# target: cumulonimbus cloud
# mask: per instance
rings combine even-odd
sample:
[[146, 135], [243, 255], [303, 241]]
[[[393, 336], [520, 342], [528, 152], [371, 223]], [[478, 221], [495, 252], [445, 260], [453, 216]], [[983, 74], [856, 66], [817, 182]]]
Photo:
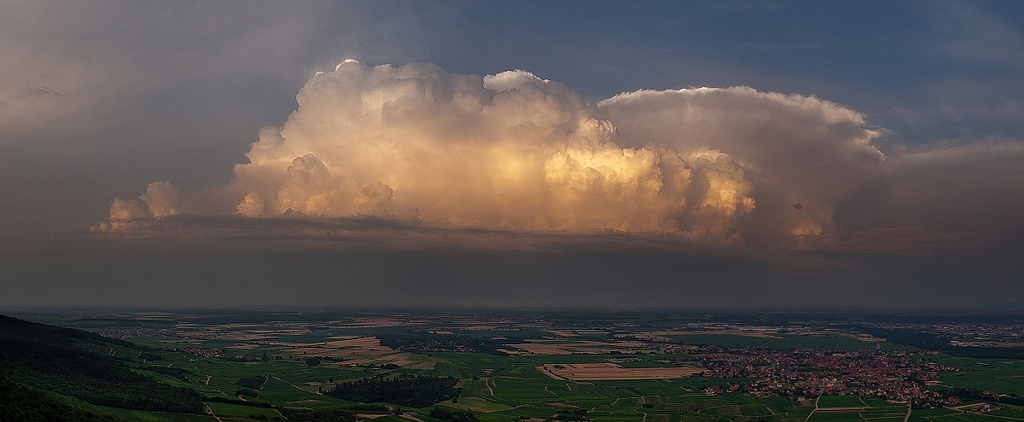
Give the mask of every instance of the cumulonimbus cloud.
[[[348, 59], [331, 72], [319, 72], [297, 94], [298, 107], [281, 127], [264, 127], [247, 155], [249, 163], [235, 165], [235, 179], [223, 192], [239, 195], [233, 211], [241, 216], [270, 218], [285, 215], [320, 217], [366, 216], [411, 219], [431, 226], [516, 231], [581, 233], [610, 230], [631, 233], [671, 233], [706, 245], [737, 246], [756, 239], [773, 239], [796, 244], [830, 239], [835, 233], [832, 217], [835, 204], [876, 171], [884, 157], [872, 142], [880, 135], [866, 127], [864, 116], [848, 108], [812, 97], [759, 92], [745, 87], [630, 92], [591, 105], [564, 85], [518, 70], [483, 76], [448, 74], [435, 66], [424, 64], [368, 66]], [[97, 229], [116, 231], [134, 221], [181, 212], [149, 191], [142, 202], [115, 200], [110, 220]]]
[[146, 193], [142, 194], [138, 200], [115, 198], [110, 208], [110, 216], [108, 221], [102, 222], [90, 229], [95, 232], [107, 232], [127, 230], [137, 227], [147, 225], [156, 220], [169, 216], [181, 214], [182, 210], [178, 191], [169, 182], [163, 181], [149, 183]]

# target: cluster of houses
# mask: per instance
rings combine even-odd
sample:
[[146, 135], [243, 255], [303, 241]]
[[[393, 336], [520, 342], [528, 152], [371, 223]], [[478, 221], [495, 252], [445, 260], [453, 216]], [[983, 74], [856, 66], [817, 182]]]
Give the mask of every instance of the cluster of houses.
[[759, 395], [776, 395], [794, 397], [813, 397], [821, 394], [834, 395], [854, 394], [881, 398], [895, 402], [911, 402], [916, 406], [938, 406], [946, 399], [938, 393], [927, 389], [944, 373], [955, 370], [921, 358], [922, 352], [862, 350], [852, 351], [804, 350], [780, 350], [765, 348], [728, 348], [713, 346], [701, 346], [689, 352], [707, 371], [706, 376], [748, 380], [731, 383], [727, 387], [713, 386], [704, 391], [708, 394], [729, 391], [743, 392]]

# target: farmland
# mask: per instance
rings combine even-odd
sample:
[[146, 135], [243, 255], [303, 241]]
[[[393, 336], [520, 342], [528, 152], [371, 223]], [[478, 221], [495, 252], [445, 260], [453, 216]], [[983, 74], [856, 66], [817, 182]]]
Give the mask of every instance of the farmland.
[[[1024, 420], [1024, 409], [1008, 402], [987, 409], [955, 406], [994, 402], [965, 397], [955, 403], [934, 391], [957, 387], [1024, 395], [1020, 379], [1024, 361], [1009, 359], [977, 359], [940, 354], [893, 342], [864, 330], [808, 318], [781, 323], [763, 315], [740, 320], [704, 315], [621, 313], [590, 314], [489, 312], [476, 313], [297, 311], [267, 312], [219, 310], [195, 312], [88, 311], [44, 314], [36, 318], [127, 340], [146, 348], [129, 359], [130, 369], [173, 386], [190, 388], [205, 397], [208, 416], [110, 409], [126, 420], [302, 420], [316, 412], [342, 412], [358, 419], [431, 421], [460, 411], [482, 421], [544, 420], [645, 421], [713, 421], [736, 420], [789, 421], [893, 421]], [[455, 394], [427, 402], [430, 394], [367, 402], [348, 400], [333, 392], [369, 385], [418, 381], [425, 386], [431, 380], [455, 379]]]

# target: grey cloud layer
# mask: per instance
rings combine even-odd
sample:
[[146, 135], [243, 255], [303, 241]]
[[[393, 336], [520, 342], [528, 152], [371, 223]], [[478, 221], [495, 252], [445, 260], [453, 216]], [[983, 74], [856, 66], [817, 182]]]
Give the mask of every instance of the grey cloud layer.
[[881, 174], [865, 182], [841, 204], [836, 220], [852, 232], [868, 230], [874, 228], [911, 227], [925, 227], [939, 232], [956, 233], [993, 234], [1005, 228], [1023, 224], [1024, 193], [1024, 143], [1011, 139], [998, 139], [966, 145], [909, 151], [891, 155], [883, 167]]

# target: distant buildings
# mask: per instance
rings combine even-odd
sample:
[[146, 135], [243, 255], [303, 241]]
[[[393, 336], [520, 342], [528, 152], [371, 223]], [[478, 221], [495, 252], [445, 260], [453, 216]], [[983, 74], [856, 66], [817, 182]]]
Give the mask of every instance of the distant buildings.
[[[715, 346], [700, 346], [688, 352], [707, 370], [707, 376], [726, 378], [745, 378], [750, 380], [730, 384], [725, 390], [764, 395], [771, 394], [794, 397], [813, 397], [821, 394], [832, 395], [853, 394], [881, 398], [896, 402], [912, 402], [916, 405], [938, 405], [942, 399], [939, 394], [928, 390], [926, 385], [951, 369], [919, 358], [925, 352], [860, 350], [854, 351], [806, 350], [780, 350], [764, 348], [727, 348]], [[721, 393], [723, 388], [712, 386], [704, 389], [706, 395]]]

